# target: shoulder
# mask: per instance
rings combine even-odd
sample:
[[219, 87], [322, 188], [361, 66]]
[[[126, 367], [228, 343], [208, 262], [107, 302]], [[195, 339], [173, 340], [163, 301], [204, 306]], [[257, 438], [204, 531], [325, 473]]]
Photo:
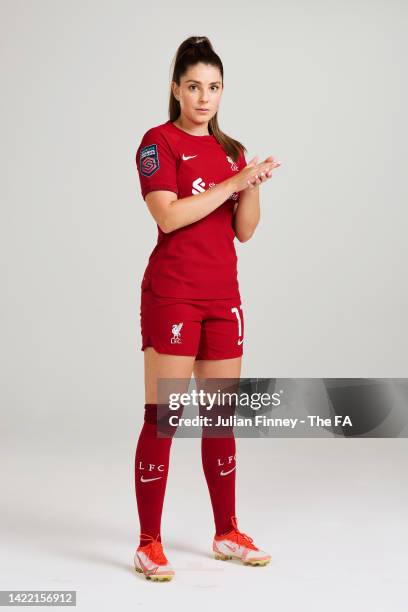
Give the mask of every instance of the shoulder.
[[144, 137], [149, 137], [158, 135], [162, 135], [166, 133], [167, 122], [165, 122], [153, 126], [146, 130], [143, 136]]
[[170, 151], [174, 151], [176, 147], [177, 143], [175, 141], [173, 132], [168, 128], [170, 127], [168, 121], [151, 127], [143, 134], [139, 147], [139, 150], [145, 147], [149, 147], [155, 145], [158, 147], [167, 149]]

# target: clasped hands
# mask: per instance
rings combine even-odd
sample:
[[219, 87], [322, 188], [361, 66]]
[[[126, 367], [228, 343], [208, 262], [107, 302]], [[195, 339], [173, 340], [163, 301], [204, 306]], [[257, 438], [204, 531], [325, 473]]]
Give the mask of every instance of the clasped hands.
[[[247, 180], [248, 186], [251, 189], [256, 187], [265, 182], [272, 177], [272, 171], [276, 168], [282, 165], [281, 162], [275, 161], [274, 160], [273, 156], [269, 156], [262, 162], [258, 162], [258, 157], [256, 156], [247, 164], [247, 168], [250, 166], [258, 170], [259, 168], [259, 172], [252, 176]], [[272, 167], [268, 170], [265, 168], [265, 164]]]

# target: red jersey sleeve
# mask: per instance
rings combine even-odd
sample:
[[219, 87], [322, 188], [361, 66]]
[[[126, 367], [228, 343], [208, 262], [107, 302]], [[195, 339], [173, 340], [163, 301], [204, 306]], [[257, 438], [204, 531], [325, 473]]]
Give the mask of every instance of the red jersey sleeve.
[[160, 190], [167, 190], [178, 194], [177, 177], [177, 158], [165, 136], [161, 131], [151, 127], [144, 135], [136, 153], [136, 162], [140, 183], [143, 200], [149, 191]]

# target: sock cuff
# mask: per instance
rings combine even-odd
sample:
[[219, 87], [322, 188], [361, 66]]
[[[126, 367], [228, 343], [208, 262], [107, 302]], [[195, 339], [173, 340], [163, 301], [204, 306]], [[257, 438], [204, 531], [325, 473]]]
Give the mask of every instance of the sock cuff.
[[150, 403], [146, 403], [144, 406], [145, 411], [144, 416], [144, 421], [147, 422], [155, 424], [157, 423], [157, 404]]

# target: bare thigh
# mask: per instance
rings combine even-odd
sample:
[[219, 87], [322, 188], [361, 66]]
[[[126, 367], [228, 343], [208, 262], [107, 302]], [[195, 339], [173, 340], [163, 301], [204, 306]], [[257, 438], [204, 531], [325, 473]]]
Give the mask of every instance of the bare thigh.
[[196, 379], [211, 378], [240, 378], [242, 362], [242, 357], [217, 360], [196, 360], [193, 364], [193, 371]]
[[187, 379], [184, 388], [180, 388], [179, 392], [187, 392], [192, 374], [195, 360], [195, 356], [182, 356], [158, 353], [152, 346], [144, 348], [144, 367], [145, 389], [145, 403], [157, 403], [157, 383], [160, 378], [169, 378]]
[[[186, 379], [185, 387], [180, 392], [187, 391], [189, 382], [193, 373], [196, 380], [198, 389], [204, 388], [201, 379], [216, 378], [240, 378], [242, 361], [242, 357], [218, 360], [196, 360], [194, 356], [181, 356], [159, 353], [152, 347], [145, 347], [144, 353], [145, 403], [157, 403], [157, 383], [159, 378], [173, 378]], [[205, 390], [209, 390], [207, 386]]]
[[[225, 390], [231, 393], [238, 392], [238, 387], [241, 371], [242, 357], [233, 358], [218, 360], [197, 360], [194, 365], [193, 368], [197, 391], [203, 391], [210, 394]], [[215, 379], [227, 379], [219, 384]], [[231, 381], [228, 379], [236, 379]]]

